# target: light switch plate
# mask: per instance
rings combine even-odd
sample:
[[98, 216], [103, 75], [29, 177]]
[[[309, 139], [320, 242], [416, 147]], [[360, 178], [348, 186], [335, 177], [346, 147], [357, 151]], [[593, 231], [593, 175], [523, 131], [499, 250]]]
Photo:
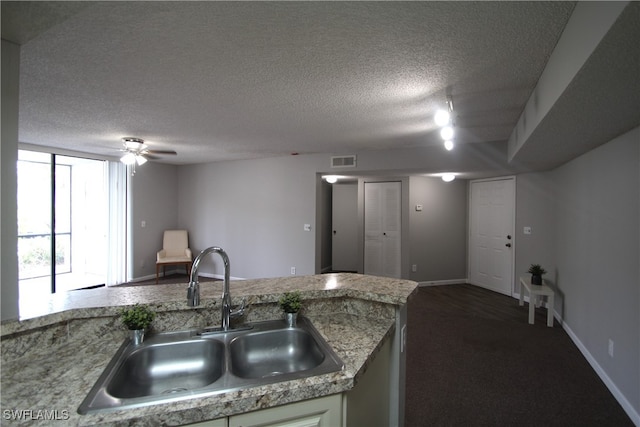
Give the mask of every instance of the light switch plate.
[[524, 234], [526, 235], [530, 235], [532, 232], [532, 228], [527, 226], [525, 226], [523, 230]]

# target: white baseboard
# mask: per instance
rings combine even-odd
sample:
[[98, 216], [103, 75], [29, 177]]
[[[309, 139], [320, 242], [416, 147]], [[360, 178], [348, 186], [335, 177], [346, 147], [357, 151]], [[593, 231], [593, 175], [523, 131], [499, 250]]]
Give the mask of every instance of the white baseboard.
[[420, 286], [437, 286], [444, 285], [461, 284], [468, 283], [466, 278], [462, 279], [446, 280], [431, 281], [428, 281], [418, 282], [419, 287]]
[[[126, 282], [132, 282], [132, 283], [155, 279], [155, 273], [150, 275], [142, 276], [130, 279]], [[222, 280], [224, 279], [224, 275], [216, 274], [204, 273], [200, 273], [197, 275], [204, 277], [217, 279]], [[247, 280], [244, 278], [231, 276], [229, 280]], [[178, 270], [171, 271], [167, 271], [166, 277], [172, 275], [178, 272]], [[158, 277], [165, 277], [161, 271]]]
[[556, 311], [555, 316], [559, 321], [566, 332], [587, 360], [596, 373], [605, 384], [609, 390], [636, 426], [640, 427], [640, 415], [619, 389], [579, 339], [566, 322], [565, 323]]
[[[221, 280], [224, 280], [224, 275], [207, 273], [199, 273], [198, 276], [200, 276], [209, 278], [213, 278]], [[246, 280], [246, 278], [232, 276], [231, 275], [230, 280]]]

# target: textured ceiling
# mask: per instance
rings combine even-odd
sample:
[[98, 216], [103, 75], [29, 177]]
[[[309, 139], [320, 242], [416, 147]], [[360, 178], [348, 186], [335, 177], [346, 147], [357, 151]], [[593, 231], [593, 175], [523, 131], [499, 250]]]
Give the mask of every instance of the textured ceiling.
[[348, 153], [382, 149], [416, 147], [442, 143], [432, 118], [436, 108], [443, 107], [448, 93], [452, 95], [455, 109], [458, 144], [507, 141], [575, 5], [570, 2], [111, 2], [2, 2], [2, 37], [21, 44], [19, 142], [105, 155], [117, 155], [122, 136], [142, 137], [155, 149], [175, 149], [179, 154], [165, 161], [180, 164], [285, 155], [292, 153]]

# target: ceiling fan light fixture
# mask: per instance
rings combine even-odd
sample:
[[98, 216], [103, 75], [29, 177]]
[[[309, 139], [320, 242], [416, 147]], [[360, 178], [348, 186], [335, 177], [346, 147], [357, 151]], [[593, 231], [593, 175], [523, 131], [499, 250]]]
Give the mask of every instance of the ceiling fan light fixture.
[[123, 137], [122, 140], [124, 145], [127, 150], [139, 151], [143, 149], [144, 142], [145, 141], [139, 138], [129, 137]]
[[136, 163], [140, 166], [141, 166], [147, 162], [147, 160], [144, 156], [140, 155], [136, 155], [135, 158]]
[[444, 146], [447, 151], [451, 151], [454, 147], [454, 142], [451, 140], [447, 140], [444, 142]]
[[120, 161], [126, 165], [133, 165], [136, 161], [136, 156], [135, 154], [131, 152], [128, 152], [120, 158]]

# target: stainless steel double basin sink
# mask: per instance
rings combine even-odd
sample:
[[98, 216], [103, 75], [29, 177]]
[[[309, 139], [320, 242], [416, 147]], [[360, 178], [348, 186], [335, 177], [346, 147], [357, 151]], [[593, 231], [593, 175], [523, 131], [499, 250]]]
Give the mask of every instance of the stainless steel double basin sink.
[[228, 331], [206, 332], [194, 330], [156, 334], [149, 337], [140, 346], [133, 346], [129, 340], [125, 341], [78, 409], [79, 414], [84, 414], [133, 408], [219, 394], [240, 389], [335, 372], [343, 369], [343, 363], [313, 326], [307, 318], [299, 317], [297, 327], [288, 329], [282, 320], [253, 323], [244, 328]]

